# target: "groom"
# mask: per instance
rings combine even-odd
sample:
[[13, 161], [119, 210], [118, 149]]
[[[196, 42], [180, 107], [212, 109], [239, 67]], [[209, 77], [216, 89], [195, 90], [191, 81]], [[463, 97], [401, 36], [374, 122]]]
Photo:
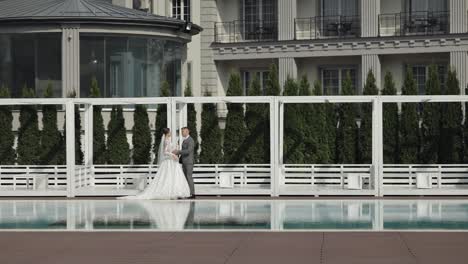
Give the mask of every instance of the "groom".
[[189, 128], [185, 127], [181, 129], [182, 131], [183, 140], [181, 150], [175, 150], [173, 153], [176, 155], [180, 155], [179, 161], [182, 165], [183, 171], [187, 180], [190, 190], [190, 199], [195, 197], [194, 189], [194, 185], [192, 176], [194, 161], [194, 145], [195, 145], [194, 141], [190, 136], [190, 132]]

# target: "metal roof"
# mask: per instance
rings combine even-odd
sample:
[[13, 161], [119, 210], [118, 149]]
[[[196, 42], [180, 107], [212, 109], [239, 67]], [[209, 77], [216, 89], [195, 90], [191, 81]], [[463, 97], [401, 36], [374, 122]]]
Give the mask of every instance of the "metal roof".
[[[185, 21], [180, 20], [168, 17], [160, 16], [142, 11], [114, 5], [108, 0], [0, 0], [0, 25], [7, 23], [15, 22], [15, 24], [19, 22], [27, 23], [32, 22], [65, 22], [92, 23], [112, 23], [166, 27], [178, 29], [182, 28], [186, 25]], [[200, 32], [201, 28], [194, 24], [190, 33], [196, 34]]]

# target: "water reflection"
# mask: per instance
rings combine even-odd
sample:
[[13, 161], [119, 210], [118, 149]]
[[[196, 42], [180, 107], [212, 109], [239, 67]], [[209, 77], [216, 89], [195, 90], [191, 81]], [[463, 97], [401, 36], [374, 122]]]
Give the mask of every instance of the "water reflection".
[[90, 200], [58, 201], [49, 200], [43, 201], [0, 201], [0, 229], [69, 230], [151, 230], [172, 231], [195, 230], [255, 230], [276, 231], [299, 230], [364, 230], [368, 231], [399, 230], [468, 230], [468, 200], [463, 201], [449, 200], [442, 201], [438, 200], [305, 200], [270, 201], [254, 200], [250, 201], [238, 200], [156, 201]]

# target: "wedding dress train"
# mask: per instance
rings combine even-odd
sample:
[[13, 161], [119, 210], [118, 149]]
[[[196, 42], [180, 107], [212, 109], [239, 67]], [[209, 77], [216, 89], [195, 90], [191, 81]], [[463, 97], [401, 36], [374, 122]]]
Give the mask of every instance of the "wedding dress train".
[[173, 199], [190, 197], [190, 190], [181, 166], [178, 161], [178, 157], [172, 153], [176, 148], [171, 144], [170, 139], [166, 139], [163, 135], [158, 152], [158, 161], [159, 167], [157, 173], [147, 187], [139, 194], [131, 196], [120, 197], [117, 199], [126, 199], [130, 200], [135, 199], [145, 200], [156, 199]]

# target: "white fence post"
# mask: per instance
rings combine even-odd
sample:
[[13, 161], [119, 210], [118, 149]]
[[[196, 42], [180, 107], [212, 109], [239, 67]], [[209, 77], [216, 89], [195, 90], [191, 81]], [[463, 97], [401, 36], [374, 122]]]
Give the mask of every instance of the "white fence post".
[[169, 129], [170, 127], [172, 138], [172, 143], [174, 144], [176, 143], [176, 139], [177, 121], [176, 119], [177, 115], [177, 110], [176, 106], [177, 106], [176, 102], [174, 98], [170, 98], [167, 104], [167, 124]]
[[[85, 104], [84, 121], [84, 145], [85, 149], [84, 154], [84, 166], [89, 167], [88, 171], [90, 179], [89, 184], [94, 187], [94, 181], [93, 158], [94, 160], [93, 153], [93, 122], [94, 124], [93, 117], [93, 104]], [[87, 176], [85, 174], [85, 179]]]
[[66, 151], [67, 178], [67, 197], [74, 197], [75, 187], [75, 123], [74, 106], [74, 102], [75, 101], [71, 100], [66, 102]]
[[372, 165], [374, 181], [375, 196], [382, 196], [383, 190], [383, 142], [383, 115], [382, 110], [383, 106], [379, 96], [373, 99], [372, 124]]
[[271, 177], [270, 181], [271, 191], [271, 196], [275, 197], [279, 196], [280, 192], [280, 180], [282, 172], [281, 171], [280, 150], [281, 146], [281, 139], [280, 137], [281, 133], [278, 133], [278, 128], [280, 127], [281, 119], [279, 112], [279, 100], [275, 97], [271, 97], [269, 104], [270, 126], [270, 173]]

